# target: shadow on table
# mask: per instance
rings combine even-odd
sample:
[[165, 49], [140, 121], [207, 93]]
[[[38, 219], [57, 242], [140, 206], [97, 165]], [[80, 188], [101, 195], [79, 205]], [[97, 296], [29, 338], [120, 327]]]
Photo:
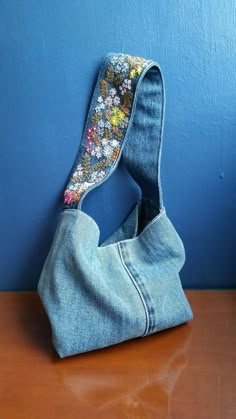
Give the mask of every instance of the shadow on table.
[[42, 370], [47, 368], [47, 377], [53, 380], [69, 403], [70, 409], [80, 412], [80, 417], [84, 418], [101, 416], [103, 418], [159, 418], [164, 419], [169, 417], [170, 401], [173, 390], [181, 374], [188, 364], [188, 348], [191, 338], [191, 324], [187, 324], [143, 338], [134, 339], [108, 348], [60, 359], [52, 345], [50, 324], [37, 293], [31, 293], [26, 302], [18, 307], [18, 315], [30, 350], [37, 354], [37, 359], [41, 358]]
[[92, 417], [145, 418], [159, 418], [164, 419], [169, 417], [169, 404], [172, 392], [182, 372], [188, 363], [187, 351], [191, 337], [191, 325], [184, 325], [174, 329], [158, 333], [148, 337], [136, 339], [116, 346], [64, 360], [65, 363], [72, 365], [74, 359], [74, 367], [61, 370], [60, 374], [64, 384], [74, 396], [75, 405], [78, 404], [85, 417]]

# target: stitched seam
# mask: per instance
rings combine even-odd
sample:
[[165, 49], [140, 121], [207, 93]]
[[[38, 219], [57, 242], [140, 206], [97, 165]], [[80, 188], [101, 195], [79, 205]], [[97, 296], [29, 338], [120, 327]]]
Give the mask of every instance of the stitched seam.
[[120, 243], [118, 243], [118, 248], [122, 264], [124, 268], [128, 274], [132, 281], [136, 289], [137, 290], [143, 305], [146, 317], [146, 328], [144, 333], [143, 336], [146, 336], [148, 332], [149, 328], [149, 320], [148, 309], [144, 298], [140, 288], [139, 287], [135, 279], [128, 268], [124, 260], [122, 253], [122, 249], [120, 245]]
[[151, 334], [153, 330], [155, 323], [155, 310], [153, 302], [151, 296], [146, 287], [144, 283], [142, 278], [141, 278], [139, 273], [135, 270], [134, 265], [135, 264], [132, 264], [127, 261], [126, 263], [129, 270], [131, 274], [134, 278], [140, 289], [142, 294], [145, 301], [148, 312], [149, 318], [149, 329], [147, 333], [147, 334]]

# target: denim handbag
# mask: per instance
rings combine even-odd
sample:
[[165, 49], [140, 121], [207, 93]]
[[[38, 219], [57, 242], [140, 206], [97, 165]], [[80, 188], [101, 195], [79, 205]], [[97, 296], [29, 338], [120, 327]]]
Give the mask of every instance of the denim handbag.
[[[185, 253], [182, 241], [168, 217], [164, 206], [160, 178], [160, 167], [165, 95], [164, 83], [161, 70], [158, 64], [154, 61], [121, 53], [110, 53], [104, 56], [92, 98], [79, 150], [64, 195], [64, 205], [50, 251], [44, 264], [37, 288], [51, 325], [53, 345], [61, 358], [109, 346], [133, 338], [146, 336], [162, 330], [176, 326], [192, 319], [193, 314], [182, 288], [179, 273], [185, 261]], [[142, 196], [121, 225], [103, 241], [99, 243], [100, 231], [97, 222], [81, 208], [85, 196], [108, 179], [117, 167], [122, 155], [123, 161], [129, 172], [141, 188]]]

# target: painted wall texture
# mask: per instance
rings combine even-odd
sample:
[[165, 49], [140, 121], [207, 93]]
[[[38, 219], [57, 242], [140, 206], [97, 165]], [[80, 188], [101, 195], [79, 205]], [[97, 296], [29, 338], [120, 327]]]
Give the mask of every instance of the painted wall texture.
[[166, 113], [162, 167], [162, 180], [166, 210], [185, 244], [187, 260], [181, 275], [184, 286], [188, 288], [227, 288], [236, 286], [236, 223], [236, 176], [235, 172], [236, 150], [236, 3], [231, 0], [122, 0], [85, 0], [52, 1], [20, 0], [1, 0], [0, 5], [0, 136], [1, 140], [0, 157], [1, 200], [0, 285], [1, 290], [19, 290], [36, 288], [41, 268], [49, 250], [63, 202], [63, 191], [78, 148], [95, 79], [103, 56], [108, 52], [122, 52], [154, 59], [160, 64], [164, 74], [166, 86]]

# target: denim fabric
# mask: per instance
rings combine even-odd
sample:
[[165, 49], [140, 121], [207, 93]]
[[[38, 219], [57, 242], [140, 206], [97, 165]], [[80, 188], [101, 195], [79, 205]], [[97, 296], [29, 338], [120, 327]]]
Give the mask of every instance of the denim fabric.
[[[61, 214], [60, 219], [50, 251], [44, 265], [38, 284], [38, 291], [50, 321], [54, 346], [60, 358], [112, 345], [132, 338], [145, 336], [180, 324], [191, 320], [193, 315], [181, 285], [179, 274], [185, 260], [185, 253], [182, 241], [168, 217], [164, 206], [160, 178], [160, 168], [162, 137], [164, 114], [164, 84], [161, 70], [157, 63], [150, 61], [139, 76], [133, 92], [132, 112], [129, 119], [129, 124], [122, 141], [121, 152], [102, 182], [106, 180], [118, 165], [121, 155], [128, 170], [141, 187], [142, 197], [122, 225], [104, 241], [99, 244], [100, 231], [97, 222], [82, 210], [83, 197], [97, 185], [91, 186], [82, 197], [76, 209], [65, 207]], [[108, 54], [104, 59], [98, 78], [98, 86], [104, 70], [109, 66], [111, 58], [116, 54]], [[97, 86], [91, 102], [90, 113], [95, 107]]]

